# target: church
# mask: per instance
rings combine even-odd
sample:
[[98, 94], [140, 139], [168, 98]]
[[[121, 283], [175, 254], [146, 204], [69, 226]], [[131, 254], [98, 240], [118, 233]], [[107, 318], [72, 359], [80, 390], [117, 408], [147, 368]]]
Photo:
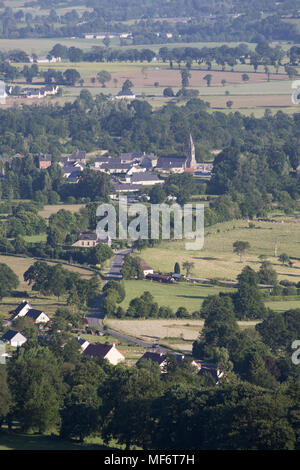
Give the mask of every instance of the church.
[[158, 158], [157, 164], [155, 169], [163, 173], [179, 173], [188, 172], [192, 173], [196, 170], [197, 164], [195, 156], [195, 148], [191, 134], [188, 143], [187, 154], [183, 156], [177, 156], [173, 155], [167, 156], [163, 156]]

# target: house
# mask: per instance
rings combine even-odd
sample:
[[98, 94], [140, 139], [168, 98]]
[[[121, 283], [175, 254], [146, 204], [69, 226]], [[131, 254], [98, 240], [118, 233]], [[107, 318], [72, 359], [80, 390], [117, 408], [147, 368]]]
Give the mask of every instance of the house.
[[8, 330], [2, 337], [1, 339], [4, 343], [9, 344], [14, 347], [19, 347], [23, 345], [27, 340], [28, 339], [19, 332], [14, 330]]
[[143, 356], [138, 360], [136, 364], [138, 365], [142, 360], [149, 360], [153, 362], [158, 364], [161, 370], [162, 373], [164, 368], [164, 367], [166, 364], [166, 358], [167, 358], [166, 354], [158, 352], [154, 352], [146, 351]]
[[120, 158], [111, 158], [107, 163], [103, 163], [97, 167], [97, 171], [105, 172], [109, 174], [123, 174], [127, 173], [130, 168], [132, 167], [132, 163], [122, 163]]
[[143, 186], [153, 186], [159, 184], [164, 184], [164, 180], [160, 180], [157, 175], [151, 172], [145, 172], [141, 173], [135, 173], [126, 177], [125, 180], [128, 184], [129, 181], [132, 184], [139, 184]]
[[152, 154], [148, 154], [150, 155], [144, 155], [140, 162], [140, 166], [141, 168], [145, 168], [147, 171], [151, 170], [156, 167], [158, 159], [156, 155]]
[[219, 379], [224, 375], [224, 372], [214, 366], [205, 365], [201, 365], [201, 367], [197, 375], [202, 376], [203, 376], [206, 374], [210, 374], [215, 381], [216, 385], [217, 384], [219, 383]]
[[86, 161], [86, 152], [77, 150], [75, 151], [73, 151], [70, 157], [70, 161], [71, 160], [81, 163], [85, 163]]
[[76, 172], [79, 173], [85, 169], [85, 164], [77, 161], [69, 161], [65, 162], [64, 161], [60, 162], [60, 167], [61, 165], [64, 173], [64, 177], [68, 179], [72, 173]]
[[32, 307], [27, 301], [23, 300], [21, 304], [15, 309], [14, 314], [14, 319], [25, 316], [30, 309], [32, 309]]
[[165, 275], [157, 273], [151, 273], [149, 274], [145, 275], [146, 279], [155, 281], [159, 282], [168, 283], [174, 283], [175, 281], [172, 276], [168, 275]]
[[124, 361], [125, 359], [124, 355], [115, 347], [115, 344], [110, 345], [97, 343], [99, 344], [91, 344], [83, 351], [83, 355], [84, 354], [91, 357], [92, 358], [99, 358], [108, 360], [112, 365], [115, 365], [119, 363]]
[[[160, 367], [162, 373], [166, 372], [165, 371], [164, 369], [167, 363], [167, 355], [166, 353], [158, 352], [146, 352], [137, 362], [138, 365], [142, 360], [150, 360], [153, 362], [157, 363]], [[176, 361], [178, 366], [181, 367], [183, 366], [185, 357], [183, 354], [173, 354], [172, 357], [174, 357]], [[191, 363], [195, 367], [195, 371], [199, 371], [199, 367], [197, 365], [196, 361], [192, 360]]]
[[144, 154], [143, 152], [132, 152], [128, 153], [122, 153], [120, 156], [121, 163], [139, 163], [141, 160]]
[[83, 352], [87, 347], [91, 344], [86, 340], [85, 340], [82, 338], [78, 337], [77, 340]]
[[143, 273], [145, 277], [149, 274], [153, 274], [154, 272], [153, 268], [148, 265], [144, 260], [141, 260], [140, 263], [140, 265], [143, 271]]
[[48, 323], [50, 320], [50, 318], [42, 311], [35, 309], [31, 309], [27, 312], [26, 317], [26, 318], [30, 318], [34, 320], [34, 323], [38, 324], [41, 323]]
[[104, 243], [108, 245], [109, 246], [111, 246], [112, 242], [111, 238], [108, 234], [106, 238], [99, 238], [98, 234], [93, 232], [81, 232], [79, 236], [79, 239], [71, 246], [89, 248], [97, 246], [100, 243]]
[[133, 184], [129, 183], [125, 183], [118, 181], [113, 180], [112, 183], [113, 188], [116, 193], [127, 193], [131, 192], [132, 193], [136, 193], [142, 190], [143, 189], [143, 185]]
[[39, 155], [37, 156], [38, 168], [42, 169], [46, 169], [50, 167], [52, 163], [52, 156], [48, 155]]
[[162, 173], [182, 173], [185, 171], [186, 157], [166, 156], [162, 157], [158, 157], [156, 168], [154, 169]]
[[115, 97], [115, 99], [121, 100], [120, 99], [130, 100], [134, 100], [136, 97], [134, 93], [130, 90], [121, 90]]

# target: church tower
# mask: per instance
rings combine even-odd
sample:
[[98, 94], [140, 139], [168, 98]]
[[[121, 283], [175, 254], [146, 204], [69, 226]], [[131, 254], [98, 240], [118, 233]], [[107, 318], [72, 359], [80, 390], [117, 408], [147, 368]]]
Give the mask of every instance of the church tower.
[[188, 146], [187, 158], [186, 163], [186, 168], [189, 169], [194, 169], [196, 168], [195, 149], [195, 148], [191, 134], [190, 134]]

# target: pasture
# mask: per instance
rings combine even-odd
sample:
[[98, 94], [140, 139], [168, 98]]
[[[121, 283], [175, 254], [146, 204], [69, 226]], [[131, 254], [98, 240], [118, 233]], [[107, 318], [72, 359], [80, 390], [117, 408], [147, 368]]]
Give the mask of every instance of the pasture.
[[176, 285], [159, 283], [154, 281], [144, 280], [133, 280], [129, 281], [124, 281], [126, 293], [126, 297], [120, 305], [125, 309], [127, 309], [130, 302], [133, 298], [141, 296], [146, 291], [150, 291], [159, 306], [168, 306], [175, 311], [181, 306], [187, 308], [189, 312], [198, 311], [201, 307], [202, 303], [205, 298], [210, 295], [216, 295], [221, 291], [231, 292], [233, 289], [214, 286], [198, 284], [178, 283]]
[[[194, 263], [190, 278], [211, 278], [231, 280], [236, 280], [237, 276], [246, 265], [251, 266], [254, 270], [258, 271], [261, 262], [258, 256], [265, 255], [277, 272], [279, 280], [286, 279], [296, 282], [300, 282], [300, 244], [299, 239], [300, 219], [279, 218], [276, 223], [254, 221], [256, 228], [249, 228], [248, 222], [244, 220], [237, 220], [215, 225], [205, 230], [204, 247], [199, 251], [186, 251], [184, 241], [163, 241], [158, 247], [145, 249], [139, 254], [154, 270], [164, 272], [173, 272], [175, 261], [179, 262], [182, 267], [183, 261], [189, 261]], [[250, 248], [241, 262], [239, 256], [233, 253], [233, 243], [238, 240], [250, 242]], [[291, 257], [295, 258], [295, 266], [291, 268], [278, 262], [278, 256], [282, 253], [286, 253]], [[277, 257], [273, 255], [277, 244]]]
[[[24, 272], [37, 260], [31, 258], [0, 255], [0, 263], [5, 263], [15, 272], [19, 279], [20, 283], [16, 291], [27, 293], [29, 296], [28, 300], [32, 306], [34, 308], [42, 310], [49, 315], [53, 315], [58, 308], [66, 306], [66, 296], [62, 296], [59, 298], [52, 296], [42, 296], [37, 292], [32, 291], [30, 286], [24, 281], [23, 276]], [[1, 300], [0, 309], [0, 314], [5, 318], [9, 318], [8, 312], [15, 309], [22, 301], [24, 296], [18, 297], [6, 297]], [[72, 272], [77, 272], [84, 279], [91, 279], [93, 272], [82, 268], [63, 264], [64, 268]], [[53, 265], [56, 263], [47, 263]]]

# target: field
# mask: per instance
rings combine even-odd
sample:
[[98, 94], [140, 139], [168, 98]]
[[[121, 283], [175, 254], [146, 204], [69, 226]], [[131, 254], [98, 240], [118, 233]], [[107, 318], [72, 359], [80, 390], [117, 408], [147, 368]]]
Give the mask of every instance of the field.
[[[300, 282], [300, 246], [299, 237], [300, 219], [278, 218], [278, 222], [274, 223], [268, 222], [255, 222], [255, 228], [250, 229], [246, 220], [233, 221], [215, 225], [205, 231], [204, 248], [200, 251], [186, 251], [183, 241], [162, 242], [158, 247], [143, 250], [140, 255], [153, 269], [163, 272], [172, 272], [176, 261], [182, 264], [185, 260], [195, 263], [190, 278], [214, 278], [230, 280], [236, 280], [237, 276], [247, 264], [257, 271], [260, 266], [259, 255], [265, 255], [272, 264], [278, 275], [279, 280], [286, 279], [296, 282]], [[233, 253], [233, 243], [238, 240], [250, 242], [250, 248], [241, 262], [239, 256]], [[276, 242], [277, 244], [277, 256], [285, 252], [291, 257], [295, 258], [295, 266], [291, 268], [280, 263], [274, 253]]]
[[[181, 320], [173, 319], [137, 320], [124, 320], [106, 319], [105, 324], [115, 330], [120, 331], [131, 336], [137, 337], [145, 341], [154, 341], [172, 348], [186, 353], [190, 353], [192, 348], [192, 343], [198, 338], [199, 333], [202, 329], [204, 324], [204, 320], [191, 320], [185, 319]], [[249, 328], [253, 328], [259, 321], [242, 321], [238, 323], [241, 329]]]
[[[237, 65], [232, 72], [228, 67], [222, 72], [214, 63], [211, 71], [195, 67], [191, 70], [190, 89], [196, 89], [199, 93], [199, 97], [210, 103], [212, 110], [227, 110], [227, 101], [233, 101], [232, 109], [237, 109], [246, 114], [253, 112], [258, 116], [262, 115], [261, 110], [268, 108], [275, 111], [282, 109], [289, 112], [298, 112], [299, 106], [293, 104], [291, 98], [292, 90], [291, 86], [292, 82], [284, 72], [283, 66], [279, 69], [279, 73], [275, 73], [274, 67], [270, 67], [270, 73], [269, 80], [261, 65], [256, 74], [249, 64]], [[87, 89], [94, 96], [100, 93], [108, 94], [113, 96], [117, 94], [125, 80], [130, 79], [134, 86], [134, 91], [137, 97], [148, 100], [154, 108], [162, 107], [166, 102], [177, 100], [173, 98], [166, 99], [163, 95], [163, 90], [167, 87], [172, 87], [175, 94], [181, 87], [181, 76], [179, 68], [170, 69], [168, 63], [159, 62], [150, 64], [146, 62], [138, 63], [122, 62], [104, 63], [86, 62], [76, 63], [65, 62], [56, 64], [38, 64], [41, 72], [51, 68], [64, 72], [67, 68], [76, 68], [84, 81], [83, 87], [77, 85], [73, 87], [63, 87], [63, 95], [59, 97], [47, 97], [47, 101], [61, 104], [72, 101], [78, 97], [82, 89]], [[112, 77], [104, 88], [99, 82], [91, 83], [101, 69], [111, 73]], [[3, 106], [9, 107], [15, 104], [36, 103], [37, 99], [29, 100], [10, 97]], [[212, 75], [211, 85], [208, 87], [204, 78], [208, 73]], [[249, 81], [242, 81], [242, 73], [248, 73]], [[24, 64], [15, 64], [22, 69]], [[39, 85], [38, 78], [33, 85]]]
[[79, 208], [85, 207], [85, 204], [59, 204], [55, 205], [45, 205], [43, 209], [39, 211], [39, 215], [44, 218], [47, 219], [53, 214], [57, 213], [59, 210], [63, 209], [67, 211], [73, 212], [77, 212], [81, 209]]
[[199, 311], [203, 301], [208, 295], [216, 295], [221, 291], [232, 291], [232, 289], [206, 285], [194, 285], [185, 283], [181, 283], [174, 285], [157, 283], [145, 280], [139, 281], [125, 281], [126, 298], [121, 305], [124, 309], [127, 309], [131, 299], [142, 295], [144, 291], [150, 291], [159, 306], [168, 306], [175, 311], [181, 306], [187, 308], [190, 312]]
[[[51, 317], [59, 307], [62, 307], [66, 305], [66, 299], [63, 295], [58, 301], [57, 297], [49, 296], [39, 296], [39, 294], [32, 291], [23, 278], [24, 272], [34, 263], [35, 259], [0, 255], [0, 263], [5, 263], [16, 273], [19, 278], [20, 283], [17, 290], [23, 292], [27, 292], [30, 296], [29, 301], [33, 308], [36, 308], [44, 311]], [[19, 298], [15, 297], [7, 297], [2, 299], [0, 306], [0, 315], [2, 315], [6, 318], [9, 318], [8, 312], [16, 308], [23, 299], [23, 296]], [[78, 268], [73, 266], [63, 265], [68, 271], [78, 272], [83, 278], [88, 279], [93, 275], [93, 272], [86, 270], [82, 268]], [[53, 262], [48, 264], [54, 264]]]

